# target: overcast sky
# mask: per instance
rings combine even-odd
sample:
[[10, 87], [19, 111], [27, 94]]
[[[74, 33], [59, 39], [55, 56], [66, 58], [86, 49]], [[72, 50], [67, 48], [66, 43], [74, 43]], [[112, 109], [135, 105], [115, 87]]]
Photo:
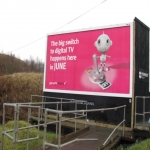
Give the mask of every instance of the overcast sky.
[[34, 58], [38, 58], [45, 62], [46, 44], [46, 35], [51, 33], [55, 31], [59, 32], [60, 31], [73, 30], [85, 28], [90, 28], [99, 26], [112, 25], [116, 24], [132, 22], [135, 17], [139, 18], [143, 22], [150, 27], [150, 0], [0, 0], [0, 52], [6, 53], [12, 53], [21, 58], [22, 59], [27, 59], [31, 56]]

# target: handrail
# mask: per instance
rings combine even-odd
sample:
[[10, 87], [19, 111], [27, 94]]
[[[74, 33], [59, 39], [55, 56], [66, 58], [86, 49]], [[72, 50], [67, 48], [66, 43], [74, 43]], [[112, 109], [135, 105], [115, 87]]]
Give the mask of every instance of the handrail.
[[[143, 117], [143, 120], [142, 127], [145, 128], [145, 116], [146, 114], [150, 114], [150, 111], [145, 111], [146, 105], [146, 101], [144, 100], [149, 99], [150, 99], [150, 96], [136, 96], [135, 99], [135, 110], [134, 123], [135, 127], [137, 127], [137, 119], [136, 118], [138, 115]], [[143, 101], [143, 112], [142, 113], [138, 113], [137, 110], [137, 102], [138, 98], [141, 98]]]
[[[6, 136], [12, 140], [13, 142], [13, 148], [11, 149], [15, 150], [15, 144], [18, 143], [23, 142], [27, 142], [27, 146], [26, 149], [28, 150], [28, 141], [35, 140], [39, 138], [39, 137], [37, 134], [37, 136], [33, 138], [29, 138], [28, 136], [30, 127], [31, 128], [36, 127], [38, 128], [38, 133], [39, 135], [39, 127], [42, 126], [44, 127], [43, 147], [44, 150], [47, 144], [47, 146], [50, 146], [55, 147], [59, 149], [67, 145], [76, 141], [87, 140], [98, 140], [97, 138], [85, 139], [76, 139], [62, 144], [61, 141], [61, 130], [62, 122], [74, 119], [75, 121], [74, 125], [75, 129], [75, 133], [76, 131], [76, 119], [79, 118], [85, 117], [85, 118], [87, 122], [87, 113], [90, 112], [102, 112], [111, 110], [115, 110], [124, 108], [124, 112], [123, 119], [115, 128], [103, 144], [104, 145], [105, 145], [116, 130], [122, 123], [123, 125], [123, 134], [124, 136], [125, 120], [125, 111], [126, 105], [110, 108], [91, 109], [87, 109], [87, 101], [83, 100], [79, 100], [69, 99], [68, 98], [69, 102], [63, 102], [63, 100], [67, 100], [66, 99], [58, 98], [62, 101], [61, 102], [49, 102], [43, 101], [44, 96], [39, 96], [42, 98], [42, 102], [32, 102], [32, 98], [31, 97], [31, 102], [25, 103], [4, 103], [3, 108], [3, 115], [2, 134], [2, 150], [4, 150], [4, 136]], [[5, 107], [8, 107], [6, 106], [13, 107], [14, 107], [14, 129], [12, 130], [5, 130], [4, 125], [5, 127]], [[57, 145], [47, 142], [46, 139], [47, 125], [50, 124], [54, 124], [52, 123], [56, 124], [56, 137], [58, 133], [58, 143]], [[27, 108], [28, 110], [28, 126], [26, 127], [19, 128], [18, 125], [19, 117], [19, 113], [21, 108]], [[31, 125], [30, 126], [29, 121], [31, 117], [31, 108], [38, 109], [38, 124], [36, 125]], [[25, 139], [18, 140], [18, 132], [19, 130], [23, 130], [26, 129], [28, 130], [27, 134], [27, 138]], [[62, 108], [62, 104], [73, 104], [74, 102], [75, 106], [74, 110], [67, 111], [63, 111]], [[47, 122], [48, 114], [50, 112], [56, 114], [56, 119], [55, 121]], [[85, 108], [85, 110], [78, 110], [77, 108], [77, 104], [81, 104], [79, 103], [84, 102], [86, 103]], [[56, 104], [56, 110], [43, 107], [46, 104]], [[74, 114], [74, 117], [65, 119], [62, 118], [63, 114], [64, 116], [66, 114]], [[43, 114], [44, 114], [44, 123], [40, 124], [40, 115]], [[58, 108], [59, 103], [61, 105], [61, 109], [59, 111]], [[12, 136], [7, 133], [12, 132], [13, 132], [13, 136]], [[36, 95], [32, 95], [32, 97], [34, 96], [38, 96]], [[47, 97], [50, 98], [55, 98], [53, 97]], [[79, 115], [79, 116], [76, 115], [80, 114]], [[58, 132], [57, 130], [58, 128]]]
[[114, 129], [106, 140], [103, 144], [104, 147], [108, 141], [113, 134], [119, 126], [125, 122], [125, 120], [124, 120], [120, 122]]
[[[28, 150], [28, 141], [35, 140], [39, 138], [39, 127], [42, 126], [47, 126], [47, 124], [51, 124], [52, 123], [40, 124], [40, 116], [42, 116], [42, 111], [40, 110], [45, 110], [48, 108], [42, 107], [46, 104], [55, 104], [57, 107], [57, 111], [59, 111], [58, 108], [59, 103], [61, 106], [61, 111], [62, 109], [62, 104], [75, 104], [75, 109], [77, 109], [77, 104], [79, 104], [82, 102], [86, 103], [85, 108], [87, 108], [87, 101], [85, 100], [66, 99], [65, 99], [53, 97], [47, 97], [45, 98], [53, 98], [61, 100], [60, 102], [49, 102], [43, 101], [44, 96], [33, 95], [36, 96], [41, 97], [42, 99], [42, 102], [32, 102], [32, 98], [31, 97], [31, 102], [19, 103], [4, 103], [3, 106], [3, 115], [2, 132], [2, 150], [4, 150], [4, 136], [6, 136], [12, 140], [13, 142], [13, 144], [12, 149], [15, 150], [15, 144], [18, 143], [23, 142], [27, 142], [27, 146], [26, 149]], [[14, 129], [10, 130], [5, 130], [5, 113], [6, 115], [5, 108], [7, 107], [14, 107]], [[21, 108], [27, 108], [28, 110], [28, 123], [27, 127], [23, 127], [19, 128], [18, 125], [19, 117], [19, 113]], [[31, 125], [30, 126], [29, 121], [31, 117], [31, 108], [38, 109], [38, 124], [36, 125]], [[18, 140], [18, 134], [19, 130], [25, 130], [23, 129], [27, 129], [27, 138], [25, 139]], [[36, 127], [38, 128], [37, 135], [37, 136], [33, 138], [29, 138], [29, 129]], [[73, 114], [76, 116], [73, 118], [72, 118], [61, 120], [64, 121], [65, 121], [73, 119], [81, 118], [82, 116], [77, 116], [77, 114]], [[54, 123], [56, 123], [56, 127], [59, 121], [56, 120]], [[13, 136], [10, 135], [9, 132], [13, 132]], [[75, 121], [75, 132], [76, 130], [76, 119]], [[87, 119], [87, 115], [83, 115], [83, 117], [86, 117]], [[65, 101], [68, 100], [68, 102]], [[64, 102], [62, 101], [65, 100]], [[57, 120], [57, 116], [56, 118]], [[55, 128], [57, 129], [57, 127]], [[57, 130], [56, 131], [57, 134]], [[39, 105], [41, 106], [38, 106]]]
[[[125, 123], [125, 111], [126, 105], [122, 105], [124, 106], [121, 106], [110, 108], [93, 109], [87, 110], [78, 110], [66, 111], [49, 109], [45, 109], [45, 123], [44, 130], [45, 134], [47, 130], [46, 127], [47, 117], [46, 117], [49, 111], [50, 112], [58, 114], [59, 118], [58, 116], [59, 128], [58, 143], [58, 145], [50, 143], [49, 144], [46, 140], [46, 135], [44, 138], [43, 149], [45, 150], [45, 146], [50, 146], [55, 147], [59, 149], [62, 147], [74, 142], [77, 141], [77, 140], [78, 139], [75, 139], [70, 141], [63, 144], [61, 144], [61, 128], [62, 116], [63, 114], [78, 113], [83, 113], [84, 116], [84, 113], [91, 112], [101, 111], [102, 112], [109, 110], [116, 110], [122, 108], [124, 108], [123, 122], [122, 120], [115, 128], [103, 144], [105, 147], [105, 145], [110, 138], [116, 130], [122, 123], [123, 125], [123, 136], [124, 134], [124, 130], [125, 126], [124, 121]], [[92, 139], [84, 139], [85, 140], [94, 140]], [[81, 140], [83, 139], [79, 139], [78, 140], [78, 141]], [[96, 140], [98, 139], [93, 139]]]
[[[10, 103], [4, 103], [3, 106], [3, 117], [2, 132], [2, 150], [4, 149], [4, 135], [11, 139], [13, 141], [13, 145], [12, 149], [14, 150], [15, 149], [15, 145], [16, 143], [25, 142], [38, 139], [39, 137], [39, 124], [40, 110], [40, 106], [28, 106], [15, 103], [14, 104]], [[23, 128], [20, 128], [18, 127], [19, 117], [20, 108], [24, 107], [22, 108], [27, 108], [29, 109], [34, 108], [35, 110], [35, 107], [38, 111], [38, 122], [37, 129], [38, 127], [37, 136], [35, 137], [29, 138], [29, 132], [27, 132], [27, 137], [28, 138], [24, 139], [19, 140], [18, 138], [18, 134], [19, 130], [27, 129], [32, 128], [34, 127], [32, 126], [28, 126]], [[6, 130], [5, 132], [5, 127], [4, 129], [5, 123], [5, 107], [8, 107], [6, 106], [13, 107], [14, 107], [14, 129], [12, 130]], [[7, 133], [9, 132], [13, 132], [13, 133], [12, 137], [10, 134]], [[29, 123], [27, 124], [29, 125]], [[28, 117], [29, 119], [29, 116]]]

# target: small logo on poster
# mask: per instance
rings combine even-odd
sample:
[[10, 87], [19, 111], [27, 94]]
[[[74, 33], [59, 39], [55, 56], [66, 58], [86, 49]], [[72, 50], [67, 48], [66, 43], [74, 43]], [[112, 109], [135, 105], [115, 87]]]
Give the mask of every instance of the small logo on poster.
[[99, 83], [99, 84], [102, 89], [106, 89], [110, 87], [112, 85], [107, 81], [106, 81]]
[[49, 85], [64, 85], [64, 87], [67, 83], [67, 81], [63, 82], [50, 82]]

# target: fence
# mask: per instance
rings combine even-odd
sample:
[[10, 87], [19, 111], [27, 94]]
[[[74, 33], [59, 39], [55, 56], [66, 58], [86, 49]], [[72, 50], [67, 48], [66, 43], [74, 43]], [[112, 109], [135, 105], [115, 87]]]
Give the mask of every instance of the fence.
[[[43, 150], [45, 150], [46, 146], [51, 146], [60, 149], [65, 146], [76, 141], [85, 140], [98, 140], [96, 139], [76, 139], [65, 143], [61, 143], [61, 130], [62, 122], [72, 120], [74, 120], [74, 128], [76, 133], [76, 119], [80, 118], [84, 118], [87, 122], [87, 113], [90, 112], [94, 112], [98, 111], [102, 112], [112, 110], [116, 111], [115, 110], [123, 108], [124, 110], [123, 120], [117, 125], [110, 135], [103, 144], [104, 145], [105, 145], [117, 128], [121, 125], [123, 125], [123, 134], [124, 136], [125, 120], [125, 110], [126, 106], [125, 105], [117, 107], [111, 108], [91, 109], [87, 110], [87, 101], [83, 100], [76, 100], [59, 98], [51, 97], [37, 96], [39, 95], [35, 95], [31, 96], [31, 102], [27, 103], [17, 103], [11, 104], [13, 103], [4, 103], [3, 108], [3, 114], [2, 135], [2, 150], [4, 150], [4, 136], [6, 136], [12, 140], [13, 144], [12, 149], [15, 150], [15, 147], [16, 143], [25, 142], [27, 142], [26, 150], [27, 149], [29, 148], [28, 143], [30, 141], [35, 140], [39, 138], [39, 130], [41, 125], [42, 127], [43, 125], [44, 129]], [[10, 130], [5, 130], [5, 108], [8, 107], [13, 107], [14, 109], [14, 129]], [[51, 124], [55, 124], [56, 126], [56, 137], [58, 134], [58, 144], [49, 143], [46, 138], [47, 126], [47, 125]], [[28, 119], [27, 117], [28, 122], [28, 126], [21, 128], [18, 127], [19, 115], [20, 109], [24, 109], [22, 108], [27, 108], [28, 112]], [[39, 124], [35, 125], [31, 125], [29, 124], [31, 116], [31, 113], [32, 109], [37, 110], [38, 114], [37, 119]], [[63, 103], [64, 104], [74, 104], [75, 106], [74, 110], [67, 111], [63, 111], [62, 108]], [[20, 130], [24, 130], [26, 129], [27, 131], [27, 138], [25, 139], [18, 139], [18, 133]], [[37, 134], [35, 137], [30, 138], [29, 135], [29, 129], [34, 128], [36, 127], [38, 129]], [[49, 113], [52, 113], [56, 115], [56, 120], [54, 121], [48, 122], [48, 117]], [[85, 110], [78, 110], [77, 104], [85, 103]], [[46, 109], [46, 105], [52, 105], [50, 104], [55, 104], [56, 106], [56, 110], [47, 108]], [[67, 115], [68, 114], [72, 114], [75, 116], [74, 117], [63, 119], [63, 115]], [[42, 102], [34, 102], [33, 98], [36, 98], [34, 97], [42, 98]], [[46, 98], [47, 99], [51, 100], [56, 100], [56, 102], [47, 102]], [[40, 121], [43, 117], [44, 115], [44, 123], [41, 124]], [[60, 109], [58, 109], [59, 107], [58, 106], [60, 105]], [[9, 134], [10, 132], [14, 134]]]
[[150, 122], [148, 122], [150, 118], [150, 97], [146, 96], [136, 96], [135, 99], [135, 113], [134, 124], [134, 128], [139, 128], [148, 129], [149, 131]]

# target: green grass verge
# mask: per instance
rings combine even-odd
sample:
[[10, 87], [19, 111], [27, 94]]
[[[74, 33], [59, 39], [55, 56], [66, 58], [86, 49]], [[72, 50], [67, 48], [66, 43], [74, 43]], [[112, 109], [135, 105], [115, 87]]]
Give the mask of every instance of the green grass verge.
[[127, 148], [123, 148], [123, 146], [121, 145], [114, 149], [112, 150], [150, 150], [150, 139], [145, 139], [147, 140], [144, 140], [138, 143], [136, 143]]
[[[28, 141], [29, 147], [30, 148], [42, 145], [43, 143], [43, 139], [44, 133], [43, 131], [39, 131], [39, 139], [30, 141], [29, 143]], [[5, 136], [4, 141], [4, 150], [11, 150], [13, 145], [13, 144], [12, 140]], [[27, 139], [27, 129], [22, 129], [24, 130], [19, 130], [18, 135], [18, 140]], [[15, 150], [26, 150], [26, 144], [28, 143], [24, 142], [19, 143], [15, 144]], [[37, 136], [38, 130], [35, 128], [31, 128], [29, 131], [29, 138], [33, 138]], [[8, 130], [10, 130], [14, 128], [14, 121], [9, 121], [5, 126], [5, 131]], [[55, 134], [51, 132], [47, 132], [46, 137], [47, 141], [51, 142], [55, 137]], [[19, 128], [26, 127], [29, 125], [24, 121], [19, 121], [18, 124], [18, 126]], [[0, 133], [1, 131], [0, 138], [0, 146], [1, 146], [2, 138], [2, 125], [0, 125]], [[13, 136], [13, 132], [10, 132], [9, 135]], [[1, 147], [0, 148], [1, 150]]]
[[147, 140], [142, 141], [139, 143], [137, 143], [130, 147], [125, 150], [150, 150], [150, 139], [145, 139]]

